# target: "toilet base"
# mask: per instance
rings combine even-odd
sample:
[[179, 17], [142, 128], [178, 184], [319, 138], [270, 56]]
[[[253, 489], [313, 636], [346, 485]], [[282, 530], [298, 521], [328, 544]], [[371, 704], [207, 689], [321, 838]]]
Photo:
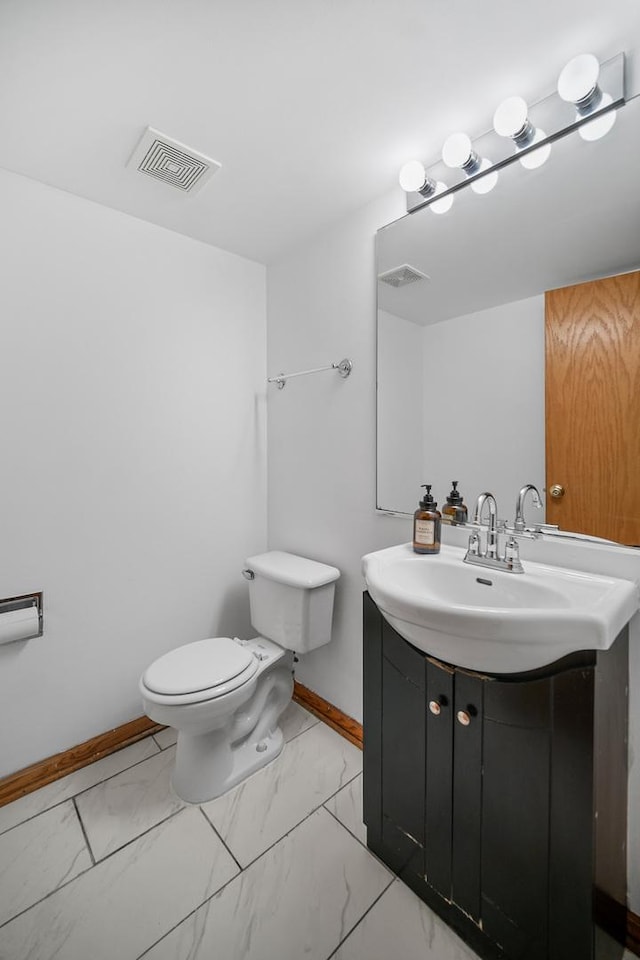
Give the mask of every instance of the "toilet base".
[[[224, 736], [224, 731], [216, 731], [207, 735], [195, 737], [179, 733], [176, 763], [172, 777], [172, 787], [180, 798], [190, 803], [202, 803], [218, 797], [279, 756], [284, 746], [282, 730], [278, 727], [257, 743], [250, 738], [232, 750], [229, 759], [221, 756], [220, 744], [215, 743], [216, 734]], [[204, 743], [189, 742], [194, 740], [208, 742]], [[230, 759], [231, 763], [223, 761]]]
[[[223, 713], [212, 721], [205, 710], [204, 719], [199, 718], [199, 710], [183, 712], [181, 722], [176, 724], [179, 730], [172, 784], [175, 791], [181, 799], [191, 803], [202, 803], [216, 798], [277, 757], [283, 749], [284, 738], [278, 723], [280, 716], [290, 701], [293, 693], [293, 653], [277, 648], [277, 657], [259, 675], [251, 695], [230, 715]], [[191, 723], [185, 722], [191, 716]]]

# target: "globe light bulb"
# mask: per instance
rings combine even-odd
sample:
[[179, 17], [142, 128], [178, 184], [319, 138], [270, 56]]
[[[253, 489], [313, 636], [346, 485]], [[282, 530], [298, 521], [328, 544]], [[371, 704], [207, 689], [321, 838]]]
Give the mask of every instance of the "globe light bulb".
[[399, 173], [399, 181], [401, 188], [407, 192], [417, 192], [425, 185], [426, 175], [424, 166], [419, 160], [413, 160], [404, 164]]
[[[551, 152], [551, 144], [546, 144], [530, 152], [521, 157], [519, 163], [526, 169], [535, 169], [543, 165], [549, 157]], [[543, 130], [537, 129], [530, 144], [533, 144], [545, 139], [547, 135]]]
[[[487, 194], [494, 189], [498, 181], [498, 172], [495, 171], [475, 180], [471, 184], [471, 188], [476, 194], [481, 195]], [[489, 169], [492, 165], [490, 161], [486, 158], [481, 161], [477, 172], [480, 172]]]
[[442, 158], [444, 162], [449, 168], [456, 169], [463, 168], [469, 161], [473, 154], [472, 144], [470, 139], [465, 133], [454, 133], [448, 137], [443, 146], [442, 153]]
[[517, 96], [513, 96], [504, 100], [495, 111], [493, 121], [494, 129], [500, 136], [514, 138], [526, 130], [528, 122], [528, 108], [525, 100]]
[[581, 54], [569, 61], [560, 73], [557, 87], [559, 96], [567, 102], [578, 104], [588, 99], [594, 92], [597, 85], [600, 69], [599, 60], [592, 54]]
[[[430, 207], [431, 211], [435, 214], [443, 214], [449, 211], [453, 205], [454, 197], [452, 193], [440, 199], [437, 199], [431, 202]], [[441, 181], [437, 181], [436, 185], [435, 196], [445, 191], [447, 187], [445, 183]]]
[[[617, 112], [612, 109], [601, 115], [599, 114], [589, 121], [585, 123], [578, 128], [578, 133], [582, 139], [589, 142], [598, 140], [605, 136], [612, 128], [616, 120]], [[598, 106], [599, 109], [608, 106], [614, 101], [610, 94], [604, 93]]]

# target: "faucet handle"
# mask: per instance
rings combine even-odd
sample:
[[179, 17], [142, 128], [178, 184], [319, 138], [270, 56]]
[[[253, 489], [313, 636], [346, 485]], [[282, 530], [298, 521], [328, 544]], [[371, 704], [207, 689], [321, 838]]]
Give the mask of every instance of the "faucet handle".
[[519, 546], [515, 538], [512, 535], [507, 541], [505, 545], [505, 555], [504, 560], [511, 572], [518, 573], [524, 572], [522, 564], [519, 557]]
[[469, 536], [467, 556], [480, 556], [480, 535], [478, 531], [473, 531]]
[[519, 560], [519, 546], [515, 538], [512, 535], [507, 541], [505, 545], [505, 560], [508, 561]]

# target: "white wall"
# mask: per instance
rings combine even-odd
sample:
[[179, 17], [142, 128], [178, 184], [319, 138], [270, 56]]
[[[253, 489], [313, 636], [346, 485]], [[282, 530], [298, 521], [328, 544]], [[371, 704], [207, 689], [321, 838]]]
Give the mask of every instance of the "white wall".
[[[343, 383], [329, 373], [291, 381], [284, 390], [271, 392], [268, 402], [269, 545], [335, 564], [341, 569], [332, 643], [302, 658], [297, 671], [298, 679], [358, 720], [362, 718], [362, 597], [361, 556], [367, 552], [411, 539], [411, 520], [375, 514], [375, 354], [376, 326], [374, 233], [380, 226], [403, 214], [400, 192], [365, 207], [319, 238], [268, 268], [268, 370], [303, 369], [348, 356], [355, 362], [352, 376]], [[630, 666], [630, 706], [629, 903], [632, 910], [640, 913], [640, 763], [635, 759], [640, 750], [640, 628], [637, 616], [632, 626]]]
[[413, 513], [422, 494], [424, 431], [423, 418], [424, 392], [423, 388], [422, 351], [423, 327], [380, 309], [378, 315], [377, 418], [377, 503], [379, 507], [391, 510], [407, 509]]
[[[470, 514], [480, 492], [488, 490], [496, 496], [499, 517], [513, 522], [517, 492], [526, 483], [534, 483], [542, 493], [545, 481], [544, 294], [449, 320], [423, 328], [425, 454], [421, 475], [433, 485], [440, 506], [444, 503], [453, 479], [457, 479]], [[545, 514], [527, 502], [525, 516], [532, 522], [543, 522]]]
[[402, 198], [395, 194], [365, 208], [326, 234], [269, 268], [267, 277], [269, 329], [268, 344], [268, 373], [309, 369], [347, 357], [353, 360], [353, 373], [343, 381], [334, 371], [291, 380], [283, 390], [271, 389], [268, 398], [269, 547], [287, 550], [336, 565], [342, 572], [337, 591], [332, 644], [306, 655], [298, 666], [297, 677], [306, 685], [354, 717], [361, 718], [361, 555], [386, 544], [411, 539], [411, 522], [375, 515], [376, 440], [375, 436], [376, 292], [374, 238], [378, 226], [402, 214]]
[[[384, 509], [414, 513], [422, 484], [429, 482], [440, 508], [443, 504], [455, 478], [470, 512], [483, 489], [495, 494], [501, 519], [514, 520], [516, 493], [524, 483], [534, 483], [542, 493], [545, 481], [544, 362], [544, 295], [540, 295], [425, 326], [378, 309], [377, 414], [378, 418], [377, 453], [378, 475], [377, 504]], [[532, 520], [544, 521], [544, 512], [528, 514]]]
[[45, 597], [45, 636], [0, 647], [0, 776], [143, 714], [136, 679], [150, 661], [175, 645], [206, 636], [249, 631], [247, 590], [240, 573], [245, 556], [266, 547], [265, 355], [265, 272], [262, 266], [27, 179], [0, 171], [1, 344], [0, 353], [0, 598], [43, 589]]

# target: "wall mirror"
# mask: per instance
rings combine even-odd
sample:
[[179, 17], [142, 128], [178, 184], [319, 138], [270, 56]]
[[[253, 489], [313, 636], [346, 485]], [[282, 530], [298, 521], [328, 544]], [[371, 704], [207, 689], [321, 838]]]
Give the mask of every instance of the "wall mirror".
[[[532, 171], [516, 162], [502, 169], [494, 191], [480, 196], [465, 188], [457, 193], [452, 208], [441, 216], [424, 207], [379, 230], [377, 237], [377, 509], [388, 512], [414, 513], [422, 484], [431, 483], [441, 506], [455, 478], [470, 512], [480, 491], [491, 490], [496, 496], [500, 518], [512, 522], [517, 492], [524, 483], [534, 483], [543, 494], [545, 479], [545, 292], [640, 269], [640, 184], [636, 161], [640, 151], [640, 97], [620, 108], [612, 131], [600, 141], [586, 142], [575, 132], [554, 143], [547, 163]], [[627, 480], [635, 488], [628, 505], [640, 522], [640, 460], [638, 473]], [[544, 512], [527, 505], [527, 522], [545, 522]], [[587, 396], [582, 398], [584, 420], [598, 421], [598, 411], [590, 410]], [[620, 424], [599, 423], [604, 438]], [[580, 429], [570, 443], [579, 455]], [[598, 353], [592, 349], [593, 368], [599, 368]], [[628, 389], [640, 393], [637, 378]]]

